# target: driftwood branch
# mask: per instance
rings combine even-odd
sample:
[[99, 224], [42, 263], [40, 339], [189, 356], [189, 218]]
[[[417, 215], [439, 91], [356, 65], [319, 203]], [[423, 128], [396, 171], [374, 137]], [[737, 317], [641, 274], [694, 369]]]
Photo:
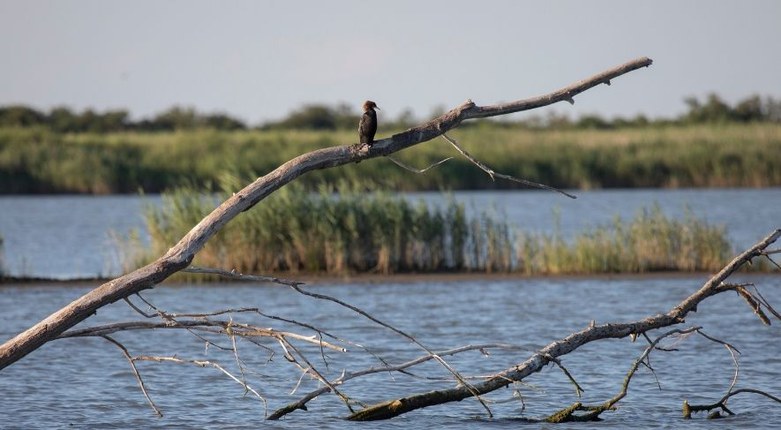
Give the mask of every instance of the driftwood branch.
[[[751, 393], [760, 395], [781, 404], [781, 399], [763, 391], [749, 388], [745, 388], [732, 391], [732, 389], [716, 403], [705, 405], [690, 405], [687, 400], [684, 400], [682, 410], [684, 418], [689, 419], [691, 418], [692, 413], [707, 411], [708, 412], [714, 409], [720, 409], [730, 415], [734, 415], [734, 413], [727, 408], [726, 404], [728, 399], [738, 394], [745, 393]], [[708, 415], [708, 418], [720, 418], [721, 414], [717, 411]]]
[[[300, 288], [304, 284], [299, 282], [270, 277], [254, 275], [246, 275], [233, 271], [228, 271], [212, 268], [198, 268], [194, 270], [186, 269], [184, 271], [195, 273], [215, 274], [232, 279], [251, 281], [271, 282], [289, 286], [297, 292], [303, 295], [317, 299], [335, 303], [354, 312], [359, 315], [368, 319], [374, 323], [387, 329], [399, 335], [413, 343], [423, 350], [434, 360], [443, 366], [447, 371], [451, 373], [460, 384], [470, 390], [471, 385], [460, 373], [449, 364], [445, 360], [414, 337], [407, 333], [389, 324], [378, 319], [367, 312], [355, 306], [334, 297], [318, 293], [313, 293]], [[481, 399], [476, 391], [473, 391], [473, 395], [481, 404], [490, 416], [493, 414], [487, 404]], [[329, 390], [335, 392], [346, 401], [347, 399], [339, 394], [337, 390], [326, 380], [318, 378], [322, 380]]]
[[[728, 349], [735, 365], [735, 373], [731, 381], [728, 392], [732, 392], [738, 378], [739, 366], [735, 353], [739, 352], [730, 344], [710, 336], [701, 331], [701, 327], [693, 327], [685, 329], [674, 329], [656, 337], [646, 348], [640, 356], [636, 359], [625, 377], [619, 392], [611, 398], [600, 404], [594, 405], [587, 405], [577, 402], [547, 417], [543, 421], [552, 423], [571, 422], [584, 422], [600, 420], [600, 416], [603, 412], [615, 409], [615, 405], [627, 395], [632, 378], [642, 364], [653, 372], [649, 358], [650, 354], [656, 350], [671, 352], [670, 348], [657, 346], [662, 340], [672, 336], [683, 338], [695, 333], [699, 334], [709, 340], [722, 345]], [[722, 406], [730, 396], [726, 396], [714, 405], [692, 406], [684, 401], [684, 408], [689, 407], [689, 418], [692, 411], [708, 410]], [[767, 393], [761, 393], [771, 397]]]
[[763, 255], [764, 250], [781, 236], [781, 228], [736, 257], [719, 272], [708, 280], [701, 288], [666, 313], [629, 323], [591, 325], [587, 328], [551, 343], [535, 353], [525, 361], [493, 376], [480, 383], [472, 383], [470, 391], [460, 386], [454, 388], [427, 392], [387, 401], [366, 408], [350, 415], [348, 419], [361, 421], [387, 419], [421, 408], [465, 399], [473, 395], [473, 391], [485, 394], [523, 379], [541, 370], [555, 359], [571, 352], [588, 343], [601, 339], [618, 338], [641, 334], [645, 335], [648, 331], [676, 325], [685, 322], [686, 315], [693, 310], [704, 300], [713, 295], [727, 290], [722, 288], [726, 279], [736, 271], [756, 257]]
[[310, 171], [335, 167], [391, 154], [437, 137], [458, 126], [465, 120], [497, 116], [533, 109], [562, 101], [573, 102], [573, 97], [600, 84], [609, 84], [612, 79], [652, 64], [651, 59], [642, 57], [610, 69], [546, 95], [497, 105], [479, 106], [468, 100], [443, 115], [416, 127], [384, 139], [378, 140], [371, 146], [357, 144], [336, 146], [313, 151], [294, 158], [234, 194], [205, 217], [176, 244], [157, 260], [141, 268], [101, 285], [0, 346], [0, 369], [12, 364], [90, 316], [100, 308], [158, 284], [175, 273], [189, 266], [196, 254], [205, 246], [209, 239], [233, 219], [256, 204], [281, 187]]
[[[483, 344], [481, 345], [467, 345], [460, 347], [424, 355], [397, 365], [386, 364], [352, 372], [345, 372], [337, 378], [329, 382], [332, 385], [340, 385], [352, 379], [376, 373], [396, 372], [407, 373], [406, 370], [412, 367], [435, 359], [435, 356], [441, 357], [453, 355], [467, 351], [478, 350], [482, 352], [489, 349], [512, 349], [516, 347], [505, 344]], [[297, 410], [307, 410], [306, 404], [310, 401], [321, 395], [331, 391], [330, 387], [325, 386], [308, 393], [299, 400], [291, 403], [277, 410], [266, 418], [270, 420], [277, 420], [288, 414]]]

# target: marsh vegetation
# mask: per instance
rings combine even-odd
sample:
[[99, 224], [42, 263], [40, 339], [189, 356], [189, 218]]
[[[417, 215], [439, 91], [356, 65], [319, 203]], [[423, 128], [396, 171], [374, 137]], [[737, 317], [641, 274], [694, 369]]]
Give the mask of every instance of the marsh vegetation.
[[[645, 127], [641, 128], [537, 130], [503, 126], [486, 121], [453, 131], [451, 135], [467, 150], [497, 171], [560, 188], [709, 187], [764, 187], [781, 186], [781, 124], [768, 123]], [[356, 131], [314, 131], [270, 130], [220, 131], [209, 129], [152, 133], [134, 132], [68, 134], [37, 128], [0, 128], [0, 193], [90, 193], [95, 194], [161, 192], [187, 184], [214, 191], [219, 189], [219, 180], [225, 171], [262, 175], [295, 156], [314, 149], [357, 142]], [[316, 189], [318, 184], [345, 180], [378, 183], [387, 190], [402, 191], [452, 189], [456, 190], [514, 188], [516, 183], [500, 181], [494, 182], [467, 160], [457, 157], [421, 175], [413, 175], [386, 159], [376, 159], [338, 169], [315, 172], [301, 179], [308, 189]], [[405, 164], [421, 168], [455, 154], [453, 149], [444, 140], [408, 149], [393, 156]], [[381, 128], [377, 138], [392, 133]]]
[[[302, 184], [292, 184], [278, 191], [264, 203], [243, 214], [222, 230], [197, 256], [193, 265], [233, 269], [246, 273], [324, 273], [342, 275], [353, 273], [501, 272], [534, 275], [608, 273], [643, 273], [659, 271], [712, 271], [720, 268], [733, 252], [724, 227], [712, 225], [692, 214], [680, 220], [666, 216], [659, 207], [652, 205], [640, 211], [630, 220], [615, 218], [611, 224], [593, 228], [571, 237], [565, 237], [556, 229], [550, 234], [522, 230], [507, 220], [503, 213], [490, 208], [480, 208], [470, 217], [462, 204], [448, 198], [441, 206], [421, 201], [416, 202], [379, 190], [377, 186], [342, 181], [337, 186], [324, 186], [315, 192], [308, 192]], [[148, 207], [145, 217], [152, 244], [147, 247], [136, 241], [132, 252], [125, 252], [127, 270], [164, 252], [176, 238], [181, 236], [234, 190], [239, 182], [235, 177], [226, 176], [221, 183], [221, 193], [204, 195], [195, 188], [182, 188], [164, 195], [162, 205]]]

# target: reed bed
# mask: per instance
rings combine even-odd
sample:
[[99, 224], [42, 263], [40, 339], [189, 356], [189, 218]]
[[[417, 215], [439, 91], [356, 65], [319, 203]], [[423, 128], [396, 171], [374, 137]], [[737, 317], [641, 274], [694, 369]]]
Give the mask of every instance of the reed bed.
[[[549, 234], [520, 231], [496, 211], [486, 210], [471, 219], [467, 218], [463, 205], [451, 200], [440, 206], [433, 206], [421, 201], [414, 203], [363, 184], [343, 182], [336, 186], [323, 186], [316, 192], [309, 192], [300, 184], [288, 185], [230, 223], [196, 256], [195, 265], [233, 269], [247, 273], [323, 273], [343, 275], [353, 273], [453, 272], [518, 273], [532, 275], [615, 273], [642, 273], [658, 271], [717, 271], [730, 257], [732, 252], [724, 227], [713, 226], [691, 214], [679, 220], [669, 218], [657, 207], [646, 208], [630, 221], [615, 219], [611, 225], [594, 228], [573, 237], [564, 237], [559, 231]], [[146, 217], [152, 245], [135, 254], [131, 265], [163, 253], [238, 185], [238, 181], [229, 178], [222, 181], [223, 192], [219, 195], [205, 195], [192, 188], [183, 188], [165, 195], [163, 206], [147, 208]]]
[[[431, 208], [422, 201], [414, 204], [380, 191], [366, 191], [365, 186], [343, 182], [335, 187], [325, 186], [315, 193], [308, 192], [299, 184], [290, 184], [236, 219], [214, 238], [198, 256], [195, 264], [236, 269], [245, 272], [321, 272], [332, 273], [367, 272], [387, 273], [421, 271], [428, 272], [464, 269], [464, 260], [461, 251], [467, 232], [467, 225], [463, 207], [452, 201], [441, 208]], [[145, 217], [152, 240], [152, 254], [159, 253], [185, 233], [214, 207], [216, 196], [203, 196], [188, 187], [164, 196], [163, 208], [149, 208]]]
[[518, 235], [516, 239], [517, 261], [516, 270], [526, 274], [544, 274], [643, 273], [663, 271], [697, 272], [718, 270], [728, 261], [733, 251], [728, 241], [725, 228], [711, 225], [689, 213], [682, 221], [667, 217], [657, 205], [642, 210], [629, 222], [616, 218], [610, 226], [598, 227], [567, 240], [557, 232], [551, 235], [528, 233]]
[[[676, 125], [604, 130], [533, 130], [500, 126], [490, 122], [470, 123], [450, 133], [464, 148], [499, 172], [562, 188], [663, 187], [781, 187], [781, 124], [757, 124]], [[329, 146], [355, 143], [357, 137], [353, 131], [217, 131], [208, 129], [159, 133], [61, 134], [43, 129], [0, 128], [0, 193], [113, 193], [158, 192], [189, 184], [214, 190], [224, 171], [264, 174], [286, 161], [304, 152]], [[389, 189], [406, 191], [421, 190], [516, 188], [517, 184], [506, 181], [493, 181], [440, 138], [393, 155], [405, 164], [421, 168], [450, 156], [457, 157], [422, 175], [411, 175], [387, 159], [379, 158], [354, 165], [314, 172], [301, 179], [311, 191], [324, 182], [334, 183], [340, 179], [377, 182]], [[377, 138], [390, 136], [396, 131], [381, 128]]]

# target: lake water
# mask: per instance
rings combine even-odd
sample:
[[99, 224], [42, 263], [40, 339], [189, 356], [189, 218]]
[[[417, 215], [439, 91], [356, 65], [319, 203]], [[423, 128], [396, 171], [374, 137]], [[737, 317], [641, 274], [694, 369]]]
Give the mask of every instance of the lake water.
[[[765, 189], [625, 190], [578, 191], [576, 201], [554, 193], [522, 191], [480, 192], [454, 192], [455, 199], [464, 203], [469, 214], [486, 209], [501, 212], [522, 231], [552, 232], [558, 225], [564, 236], [577, 234], [587, 228], [609, 224], [616, 215], [628, 221], [640, 210], [658, 204], [668, 216], [683, 217], [687, 210], [714, 224], [726, 226], [731, 240], [737, 248], [745, 248], [781, 226], [781, 188]], [[0, 234], [4, 239], [5, 264], [7, 272], [14, 276], [32, 276], [65, 279], [119, 275], [120, 270], [116, 241], [132, 229], [138, 230], [144, 238], [143, 210], [146, 205], [160, 205], [160, 196], [0, 196]], [[404, 195], [413, 200], [422, 199], [432, 203], [441, 202], [443, 197], [438, 193], [411, 193]]]
[[[490, 420], [475, 399], [418, 410], [387, 422], [353, 423], [342, 420], [350, 411], [333, 395], [324, 395], [279, 422], [264, 422], [264, 416], [318, 386], [286, 361], [277, 343], [265, 341], [261, 347], [239, 340], [239, 356], [246, 364], [246, 380], [265, 398], [266, 405], [217, 370], [181, 364], [141, 362], [137, 364], [151, 395], [166, 416], [157, 419], [147, 404], [121, 351], [100, 338], [66, 339], [51, 342], [0, 373], [0, 428], [383, 428], [560, 428], [781, 428], [781, 406], [749, 393], [729, 401], [737, 416], [715, 422], [698, 415], [688, 422], [681, 419], [681, 402], [713, 403], [725, 393], [735, 368], [726, 348], [694, 335], [675, 345], [677, 352], [654, 352], [650, 360], [655, 373], [641, 368], [617, 411], [604, 414], [602, 423], [551, 426], [519, 420], [540, 417], [578, 400], [570, 383], [558, 368], [550, 367], [519, 384], [485, 396], [495, 417]], [[704, 275], [649, 277], [434, 279], [400, 282], [393, 279], [344, 282], [333, 280], [316, 282], [307, 288], [342, 299], [411, 334], [431, 349], [440, 350], [469, 344], [502, 343], [511, 349], [491, 349], [488, 356], [474, 350], [446, 359], [463, 374], [477, 377], [498, 372], [524, 361], [535, 350], [589, 324], [630, 321], [666, 311], [695, 290], [708, 278]], [[11, 274], [66, 278], [115, 274], [119, 271], [110, 231], [143, 230], [142, 212], [144, 204], [159, 204], [159, 197], [0, 196], [0, 231], [5, 239], [5, 259]], [[667, 215], [682, 216], [687, 209], [713, 223], [724, 224], [737, 247], [747, 247], [781, 225], [781, 189], [758, 190], [651, 190], [578, 192], [577, 201], [539, 192], [455, 193], [470, 211], [493, 206], [524, 230], [552, 232], [558, 222], [564, 235], [611, 222], [615, 215], [629, 219], [640, 209], [657, 203]], [[350, 353], [327, 352], [327, 367], [319, 349], [303, 342], [292, 342], [328, 378], [378, 365], [380, 358], [394, 364], [420, 356], [423, 351], [405, 339], [337, 305], [301, 295], [283, 286], [233, 284], [165, 285], [141, 294], [147, 299], [168, 312], [206, 312], [250, 306], [285, 320], [235, 313], [221, 318], [310, 335], [313, 330], [284, 321], [294, 319], [339, 337]], [[764, 327], [735, 293], [710, 297], [682, 327], [700, 325], [711, 335], [731, 343], [741, 351], [739, 387], [754, 388], [781, 395], [781, 324]], [[616, 393], [626, 371], [645, 346], [622, 339], [592, 343], [563, 358], [563, 363], [586, 391], [582, 402], [600, 402]], [[94, 283], [48, 285], [0, 285], [0, 341], [8, 339], [95, 287]], [[156, 330], [113, 334], [134, 355], [163, 355], [218, 363], [237, 375], [236, 357], [187, 332]], [[443, 367], [429, 362], [409, 375], [382, 373], [348, 382], [341, 389], [354, 399], [368, 403], [454, 385]], [[80, 327], [142, 318], [121, 301], [102, 309]], [[766, 299], [781, 309], [781, 277], [776, 273], [735, 279], [757, 283]], [[408, 195], [436, 204], [442, 196], [425, 193]], [[227, 337], [210, 337], [221, 346], [231, 345]]]
[[[599, 423], [548, 425], [518, 420], [541, 417], [578, 400], [572, 386], [557, 367], [549, 367], [516, 385], [485, 396], [495, 417], [491, 419], [474, 399], [422, 409], [385, 422], [353, 423], [342, 420], [350, 412], [335, 396], [326, 394], [278, 422], [263, 421], [265, 415], [317, 388], [317, 382], [305, 377], [287, 361], [276, 343], [264, 340], [262, 348], [240, 340], [238, 346], [248, 382], [266, 399], [266, 405], [215, 369], [190, 365], [141, 362], [137, 364], [151, 396], [165, 415], [158, 419], [145, 401], [120, 349], [100, 338], [56, 340], [0, 372], [0, 428], [182, 428], [273, 428], [392, 429], [469, 428], [528, 429], [678, 428], [697, 429], [726, 428], [781, 428], [781, 405], [752, 394], [738, 395], [728, 405], [739, 415], [715, 422], [699, 414], [689, 422], [680, 418], [683, 399], [693, 404], [713, 403], [726, 392], [735, 368], [725, 347], [695, 335], [675, 344], [675, 352], [655, 351], [650, 358], [655, 374], [642, 367], [633, 379], [629, 395]], [[465, 376], [492, 374], [522, 362], [535, 350], [589, 324], [631, 321], [668, 310], [699, 287], [706, 276], [675, 277], [549, 278], [363, 283], [320, 282], [307, 288], [342, 299], [407, 332], [432, 349], [439, 350], [470, 344], [506, 343], [514, 349], [490, 349], [490, 356], [473, 351], [445, 359]], [[237, 284], [162, 286], [141, 295], [167, 312], [203, 312], [242, 307], [258, 307], [265, 313], [307, 323], [351, 343], [332, 341], [347, 346], [349, 353], [327, 351], [327, 368], [317, 348], [300, 341], [292, 341], [326, 377], [379, 365], [378, 357], [394, 364], [422, 355], [422, 351], [405, 339], [337, 305], [301, 295], [285, 287]], [[700, 324], [707, 334], [731, 343], [741, 351], [738, 388], [754, 388], [781, 395], [781, 324], [763, 326], [739, 297], [730, 293], [708, 298], [681, 328]], [[644, 347], [643, 340], [618, 339], [594, 342], [561, 359], [585, 391], [582, 402], [601, 402], [618, 392], [623, 376]], [[9, 338], [95, 286], [86, 284], [66, 286], [0, 286], [0, 339]], [[124, 344], [133, 355], [162, 355], [216, 362], [238, 375], [235, 356], [213, 346], [207, 350], [203, 340], [185, 331], [158, 330], [115, 333], [113, 337]], [[409, 375], [382, 373], [363, 379], [354, 379], [340, 388], [353, 399], [369, 403], [454, 385], [447, 372], [435, 364], [426, 364]], [[120, 301], [101, 310], [80, 326], [144, 319]], [[767, 300], [781, 308], [781, 283], [778, 275], [755, 275], [737, 279], [756, 283]], [[235, 314], [221, 318], [312, 335], [312, 330], [254, 314]], [[231, 345], [225, 336], [210, 339], [226, 347]]]

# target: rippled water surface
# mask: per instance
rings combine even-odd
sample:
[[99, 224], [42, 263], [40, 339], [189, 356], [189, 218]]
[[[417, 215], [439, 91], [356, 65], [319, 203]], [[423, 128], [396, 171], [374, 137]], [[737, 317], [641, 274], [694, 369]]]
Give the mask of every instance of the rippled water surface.
[[[655, 374], [643, 367], [634, 378], [628, 396], [601, 423], [552, 426], [520, 420], [542, 416], [578, 400], [571, 384], [557, 367], [548, 367], [521, 383], [485, 396], [494, 415], [491, 419], [475, 399], [423, 409], [385, 422], [364, 424], [343, 421], [349, 410], [333, 395], [327, 394], [309, 403], [309, 411], [297, 411], [277, 423], [264, 421], [265, 415], [319, 386], [285, 359], [277, 343], [265, 339], [262, 348], [240, 339], [238, 346], [248, 383], [264, 397], [266, 404], [215, 369], [182, 364], [138, 362], [138, 366], [151, 396], [165, 415], [158, 419], [146, 402], [120, 349], [101, 338], [55, 340], [0, 373], [0, 427], [5, 428], [550, 428], [781, 428], [781, 406], [750, 394], [734, 398], [729, 404], [738, 416], [710, 422], [700, 415], [688, 422], [681, 419], [681, 402], [709, 403], [724, 395], [735, 369], [726, 347], [693, 335], [674, 344], [675, 352], [655, 351], [650, 358]], [[666, 311], [701, 286], [705, 276], [656, 278], [548, 278], [445, 281], [346, 283], [331, 281], [307, 286], [312, 291], [337, 297], [410, 334], [430, 348], [440, 350], [468, 344], [505, 343], [513, 349], [489, 349], [490, 356], [473, 351], [446, 359], [464, 375], [478, 376], [494, 373], [524, 361], [533, 351], [591, 323], [630, 321]], [[380, 365], [379, 359], [396, 364], [424, 354], [406, 339], [338, 305], [301, 295], [285, 287], [236, 284], [162, 286], [142, 294], [146, 299], [169, 312], [202, 312], [241, 307], [258, 307], [264, 314], [305, 322], [340, 339], [326, 339], [347, 346], [349, 353], [326, 351], [327, 368], [318, 349], [298, 340], [291, 342], [327, 377]], [[710, 335], [731, 343], [741, 351], [739, 387], [751, 387], [781, 395], [781, 324], [763, 326], [740, 298], [731, 292], [707, 299], [682, 327], [700, 325]], [[582, 402], [600, 402], [616, 393], [632, 361], [643, 351], [643, 340], [620, 339], [594, 342], [561, 359], [585, 391]], [[74, 286], [0, 286], [0, 338], [7, 339], [89, 290], [93, 285]], [[204, 340], [181, 330], [120, 332], [112, 335], [134, 355], [158, 355], [216, 362], [239, 376], [235, 356], [213, 346], [206, 350]], [[382, 373], [349, 382], [340, 388], [354, 400], [370, 403], [437, 388], [449, 388], [455, 384], [440, 364], [428, 363], [409, 375]], [[81, 327], [142, 318], [120, 301], [89, 318]], [[220, 317], [311, 335], [313, 330], [256, 314], [234, 314]], [[758, 284], [764, 297], [781, 308], [781, 280], [779, 275], [762, 275], [744, 279]], [[221, 346], [231, 346], [225, 335], [211, 338]]]

